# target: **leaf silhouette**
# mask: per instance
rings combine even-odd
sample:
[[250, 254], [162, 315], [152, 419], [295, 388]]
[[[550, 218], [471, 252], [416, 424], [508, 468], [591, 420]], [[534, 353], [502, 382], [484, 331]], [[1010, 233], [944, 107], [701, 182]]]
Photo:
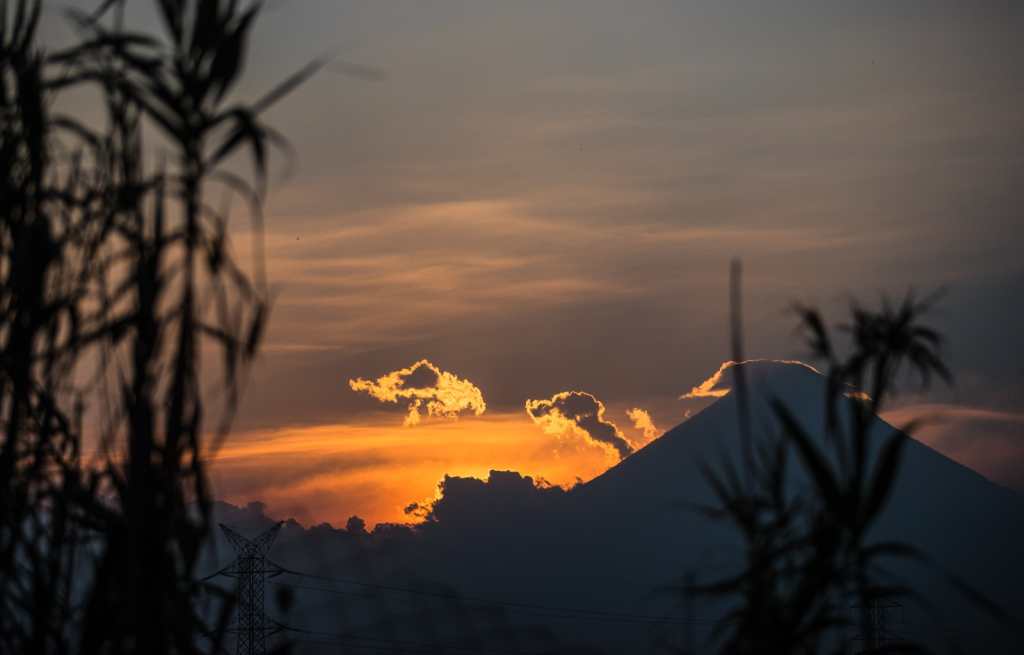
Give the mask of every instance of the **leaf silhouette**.
[[797, 448], [797, 452], [801, 460], [811, 474], [817, 488], [829, 506], [834, 507], [840, 507], [843, 503], [843, 498], [839, 483], [834, 476], [825, 458], [820, 452], [810, 436], [803, 428], [786, 405], [777, 399], [771, 403], [783, 426], [785, 437], [793, 441]]

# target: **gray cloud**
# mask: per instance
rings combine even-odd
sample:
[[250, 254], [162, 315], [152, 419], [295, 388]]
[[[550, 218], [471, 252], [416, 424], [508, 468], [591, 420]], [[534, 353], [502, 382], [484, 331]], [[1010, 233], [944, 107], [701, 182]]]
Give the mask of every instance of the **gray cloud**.
[[[375, 83], [327, 73], [312, 80], [267, 115], [299, 153], [296, 175], [272, 190], [267, 210], [269, 274], [279, 293], [267, 332], [272, 354], [258, 366], [239, 420], [262, 425], [346, 419], [374, 409], [352, 393], [339, 398], [333, 382], [425, 356], [470, 375], [495, 410], [518, 409], [542, 378], [551, 389], [569, 389], [580, 381], [633, 407], [687, 388], [727, 357], [725, 265], [732, 255], [745, 259], [749, 352], [755, 357], [800, 357], [784, 308], [795, 299], [842, 307], [845, 295], [951, 287], [947, 312], [936, 314], [961, 381], [965, 402], [981, 404], [995, 385], [1010, 409], [1019, 409], [1024, 373], [1005, 356], [1022, 348], [1024, 316], [1016, 299], [1024, 290], [1018, 242], [1023, 195], [1018, 154], [1024, 150], [1024, 89], [1016, 62], [1024, 60], [1024, 15], [1006, 2], [818, 3], [625, 3], [597, 0], [544, 3], [344, 3], [311, 0], [261, 18], [243, 92], [254, 96], [323, 51], [337, 53]], [[145, 3], [129, 11], [130, 20], [153, 20]]]

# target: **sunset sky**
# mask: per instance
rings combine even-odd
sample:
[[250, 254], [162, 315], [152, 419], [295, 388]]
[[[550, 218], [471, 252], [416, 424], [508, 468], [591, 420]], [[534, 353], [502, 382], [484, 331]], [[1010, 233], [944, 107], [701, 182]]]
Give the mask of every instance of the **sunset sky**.
[[[333, 62], [267, 115], [297, 152], [290, 172], [279, 158], [266, 209], [267, 263], [276, 298], [262, 358], [252, 373], [235, 432], [213, 469], [220, 496], [235, 502], [263, 500], [271, 515], [338, 524], [354, 513], [370, 522], [402, 520], [404, 505], [430, 498], [443, 474], [485, 475], [490, 468], [513, 469], [565, 485], [597, 475], [658, 431], [672, 427], [711, 401], [678, 398], [711, 376], [728, 357], [728, 260], [744, 261], [748, 356], [790, 359], [804, 355], [786, 308], [795, 300], [817, 304], [838, 321], [851, 295], [873, 303], [882, 295], [948, 288], [930, 320], [945, 333], [956, 387], [900, 399], [893, 421], [924, 411], [946, 417], [920, 438], [1006, 485], [1024, 490], [1024, 259], [1020, 251], [1024, 215], [1024, 6], [1009, 2], [615, 2], [604, 0], [538, 2], [293, 0], [269, 3], [255, 34], [244, 90], [254, 96], [317, 56]], [[425, 359], [464, 385], [450, 393], [388, 396], [378, 379]], [[564, 417], [590, 403], [589, 431]], [[244, 253], [250, 234], [240, 216], [233, 237]], [[63, 18], [52, 14], [44, 27], [59, 40]]]

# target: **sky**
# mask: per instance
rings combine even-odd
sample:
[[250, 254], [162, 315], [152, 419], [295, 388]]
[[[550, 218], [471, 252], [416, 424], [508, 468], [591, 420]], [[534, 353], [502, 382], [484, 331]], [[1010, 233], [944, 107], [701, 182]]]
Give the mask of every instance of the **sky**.
[[[219, 494], [232, 502], [265, 501], [271, 514], [338, 524], [357, 513], [369, 522], [403, 520], [403, 506], [431, 497], [444, 474], [477, 475], [507, 467], [563, 485], [591, 478], [710, 401], [678, 398], [711, 376], [728, 357], [728, 266], [733, 257], [745, 265], [746, 354], [753, 357], [798, 359], [805, 355], [787, 308], [795, 301], [816, 304], [840, 322], [851, 296], [875, 304], [881, 296], [947, 290], [929, 320], [945, 334], [955, 387], [902, 395], [888, 417], [897, 422], [922, 413], [944, 417], [919, 435], [924, 441], [1003, 484], [1024, 490], [1024, 309], [1024, 262], [1019, 251], [1024, 224], [1024, 8], [1010, 2], [787, 2], [555, 0], [551, 2], [290, 0], [269, 3], [258, 23], [241, 94], [254, 97], [317, 56], [332, 62], [265, 116], [290, 141], [296, 155], [289, 167], [280, 158], [266, 206], [267, 267], [276, 297], [262, 357], [252, 373], [233, 435], [214, 467]], [[455, 392], [390, 395], [378, 379], [422, 361], [465, 384]], [[232, 231], [243, 252], [251, 234], [240, 216]], [[44, 27], [59, 39], [61, 17], [50, 14]], [[144, 7], [128, 19], [151, 24]]]

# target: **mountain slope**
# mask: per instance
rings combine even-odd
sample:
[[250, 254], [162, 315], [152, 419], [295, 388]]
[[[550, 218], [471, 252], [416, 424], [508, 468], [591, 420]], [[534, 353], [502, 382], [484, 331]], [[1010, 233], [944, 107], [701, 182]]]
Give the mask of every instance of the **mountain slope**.
[[[1024, 568], [1019, 557], [1024, 550], [1024, 503], [1019, 495], [1001, 487], [912, 438], [906, 445], [901, 471], [888, 504], [870, 536], [877, 541], [897, 540], [918, 546], [942, 569], [954, 574], [1013, 612], [1024, 607]], [[730, 534], [693, 512], [670, 510], [689, 504], [707, 505], [715, 502], [700, 470], [702, 461], [713, 466], [724, 457], [736, 460], [740, 451], [737, 400], [732, 392], [579, 490], [576, 499], [579, 511], [611, 521], [632, 515], [642, 527], [635, 537], [668, 542], [678, 562], [688, 560], [696, 573], [719, 564], [724, 571], [737, 561], [728, 555], [737, 544]], [[970, 652], [982, 647], [992, 652], [1014, 652], [1014, 640], [953, 591], [936, 570], [896, 563], [891, 568], [917, 592], [934, 603], [946, 621], [940, 630], [922, 612], [909, 609], [903, 629], [908, 636], [927, 637], [938, 647], [945, 641], [944, 629], [956, 632]], [[790, 364], [760, 362], [747, 364], [754, 441], [779, 433], [768, 401], [776, 397], [789, 407], [811, 434], [823, 434], [824, 378], [809, 368]], [[895, 428], [877, 418], [872, 428], [875, 445]], [[799, 475], [792, 474], [791, 484], [800, 485]], [[654, 555], [652, 560], [664, 565], [662, 558]]]

